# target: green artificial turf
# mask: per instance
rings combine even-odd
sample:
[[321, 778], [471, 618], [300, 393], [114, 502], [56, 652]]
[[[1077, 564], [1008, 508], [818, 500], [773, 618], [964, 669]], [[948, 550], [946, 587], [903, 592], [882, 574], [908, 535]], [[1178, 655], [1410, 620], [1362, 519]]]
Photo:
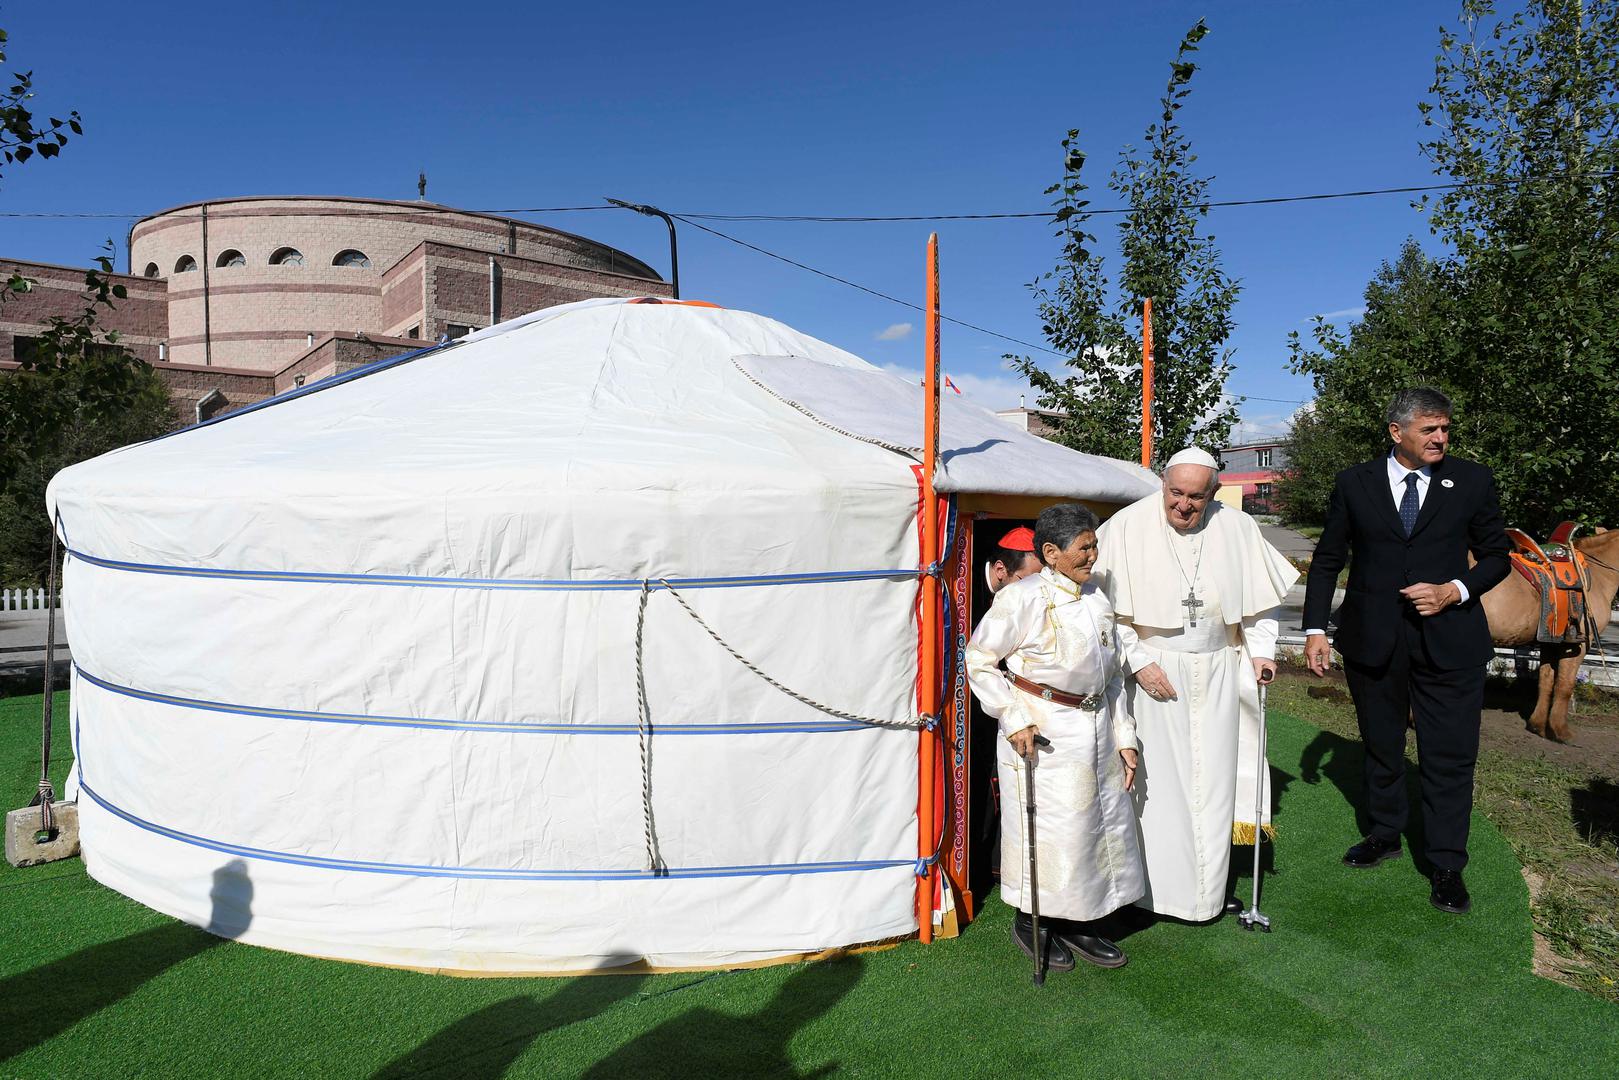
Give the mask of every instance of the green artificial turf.
[[[1119, 972], [1086, 967], [1033, 988], [1028, 965], [1008, 940], [1009, 911], [996, 900], [962, 938], [859, 955], [831, 962], [728, 973], [550, 979], [454, 979], [311, 959], [222, 941], [145, 909], [90, 881], [77, 861], [0, 873], [0, 1074], [57, 1078], [125, 1076], [382, 1077], [839, 1075], [876, 1077], [1275, 1076], [1612, 1076], [1619, 1047], [1619, 1007], [1532, 975], [1529, 903], [1517, 863], [1499, 833], [1475, 817], [1469, 878], [1476, 910], [1465, 918], [1435, 912], [1410, 857], [1372, 871], [1349, 871], [1337, 859], [1358, 833], [1344, 792], [1359, 789], [1359, 749], [1292, 717], [1273, 713], [1272, 758], [1279, 770], [1279, 869], [1267, 879], [1264, 908], [1276, 923], [1273, 935], [1242, 933], [1228, 920], [1209, 926], [1154, 924], [1124, 940], [1132, 962]], [[0, 771], [14, 804], [27, 800], [37, 769], [38, 697], [0, 700]]]

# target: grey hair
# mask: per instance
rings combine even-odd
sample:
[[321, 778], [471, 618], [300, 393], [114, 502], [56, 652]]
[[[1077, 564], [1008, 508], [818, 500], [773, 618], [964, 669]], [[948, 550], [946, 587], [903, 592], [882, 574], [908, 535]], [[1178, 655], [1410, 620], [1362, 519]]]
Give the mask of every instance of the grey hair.
[[1184, 462], [1180, 464], [1166, 467], [1161, 474], [1161, 485], [1167, 488], [1169, 483], [1168, 474], [1173, 468], [1182, 467], [1194, 467], [1208, 469], [1210, 476], [1206, 490], [1207, 495], [1212, 495], [1220, 485], [1220, 468], [1211, 469], [1196, 462]]
[[1054, 544], [1061, 550], [1065, 550], [1077, 537], [1086, 532], [1095, 532], [1101, 523], [1093, 511], [1079, 503], [1061, 503], [1046, 508], [1040, 513], [1034, 528], [1034, 549], [1042, 564], [1047, 564], [1043, 552], [1045, 544]]
[[1389, 405], [1386, 414], [1386, 423], [1405, 427], [1417, 416], [1452, 416], [1453, 408], [1450, 398], [1439, 390], [1431, 387], [1415, 387], [1404, 389], [1396, 393]]

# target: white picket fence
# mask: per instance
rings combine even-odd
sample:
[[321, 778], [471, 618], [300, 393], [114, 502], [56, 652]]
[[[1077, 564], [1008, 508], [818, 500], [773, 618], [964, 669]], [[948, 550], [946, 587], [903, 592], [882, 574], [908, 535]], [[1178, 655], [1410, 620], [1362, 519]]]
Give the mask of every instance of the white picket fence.
[[[42, 586], [35, 588], [22, 588], [0, 589], [0, 612], [34, 610], [45, 610], [47, 598], [46, 591]], [[57, 606], [60, 607], [60, 597], [57, 597]]]

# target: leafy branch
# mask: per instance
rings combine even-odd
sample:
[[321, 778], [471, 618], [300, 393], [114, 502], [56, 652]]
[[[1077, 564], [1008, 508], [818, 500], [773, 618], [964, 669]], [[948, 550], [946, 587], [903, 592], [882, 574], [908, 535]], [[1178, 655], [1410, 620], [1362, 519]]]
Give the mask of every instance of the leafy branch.
[[[26, 105], [34, 96], [32, 75], [31, 71], [10, 74], [10, 85], [0, 96], [0, 152], [7, 165], [24, 163], [36, 155], [44, 159], [55, 158], [69, 141], [67, 131], [76, 136], [82, 135], [81, 118], [76, 110], [69, 113], [66, 120], [50, 116], [42, 127], [36, 125], [34, 114]], [[0, 28], [0, 64], [5, 63], [8, 34]]]

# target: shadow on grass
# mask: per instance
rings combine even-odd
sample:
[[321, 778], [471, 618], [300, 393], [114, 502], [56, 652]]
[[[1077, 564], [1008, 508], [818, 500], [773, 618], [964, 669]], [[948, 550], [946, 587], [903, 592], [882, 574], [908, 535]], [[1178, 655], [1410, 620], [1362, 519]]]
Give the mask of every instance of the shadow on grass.
[[[1347, 739], [1323, 730], [1319, 732], [1305, 750], [1301, 760], [1301, 773], [1305, 783], [1318, 784], [1323, 776], [1339, 790], [1348, 805], [1346, 810], [1354, 815], [1356, 832], [1362, 837], [1369, 834], [1371, 824], [1365, 808], [1364, 787], [1364, 747], [1359, 741]], [[1425, 830], [1422, 813], [1420, 780], [1417, 766], [1407, 758], [1404, 779], [1409, 809], [1404, 837], [1415, 868], [1424, 877], [1431, 875], [1432, 867], [1425, 857]]]
[[121, 1000], [173, 966], [221, 943], [221, 939], [189, 925], [172, 923], [78, 951], [67, 957], [0, 980], [0, 1062], [49, 1040], [89, 1016]]
[[1571, 789], [1570, 794], [1572, 817], [1580, 836], [1595, 847], [1612, 847], [1619, 838], [1619, 784], [1603, 779], [1593, 779], [1582, 788]]
[[241, 934], [251, 922], [253, 889], [246, 864], [238, 858], [214, 870], [209, 932], [181, 923], [171, 923], [82, 950], [61, 959], [0, 980], [0, 1062], [53, 1038], [81, 1020], [119, 1001], [179, 963]]
[[1538, 661], [1525, 660], [1519, 666], [1517, 677], [1511, 678], [1495, 675], [1487, 677], [1486, 681], [1483, 708], [1516, 714], [1527, 723], [1537, 704], [1539, 692], [1537, 671]]
[[645, 975], [601, 975], [576, 978], [551, 995], [541, 998], [519, 995], [498, 1001], [451, 1024], [374, 1074], [372, 1080], [402, 1080], [407, 1077], [442, 1076], [466, 1080], [492, 1080], [503, 1075], [540, 1035], [597, 1015], [635, 993], [645, 980]]
[[860, 956], [850, 956], [808, 964], [785, 979], [772, 999], [750, 1014], [734, 1015], [699, 1007], [659, 1025], [595, 1064], [586, 1076], [595, 1080], [624, 1077], [679, 1076], [718, 1078], [770, 1076], [793, 1077], [820, 1077], [835, 1074], [841, 1066], [836, 1061], [811, 1072], [798, 1073], [789, 1057], [788, 1046], [799, 1029], [832, 1009], [861, 979], [864, 962]]
[[[1233, 843], [1229, 861], [1227, 895], [1238, 898], [1245, 908], [1252, 902], [1252, 881], [1254, 874], [1254, 845]], [[1300, 778], [1273, 764], [1269, 764], [1270, 820], [1278, 824], [1279, 830], [1286, 825], [1281, 819], [1281, 803], [1289, 787]], [[1285, 872], [1277, 864], [1277, 841], [1268, 838], [1258, 846], [1262, 896], [1265, 880]], [[1235, 818], [1251, 819], [1251, 812], [1245, 813], [1242, 807], [1236, 807]]]

